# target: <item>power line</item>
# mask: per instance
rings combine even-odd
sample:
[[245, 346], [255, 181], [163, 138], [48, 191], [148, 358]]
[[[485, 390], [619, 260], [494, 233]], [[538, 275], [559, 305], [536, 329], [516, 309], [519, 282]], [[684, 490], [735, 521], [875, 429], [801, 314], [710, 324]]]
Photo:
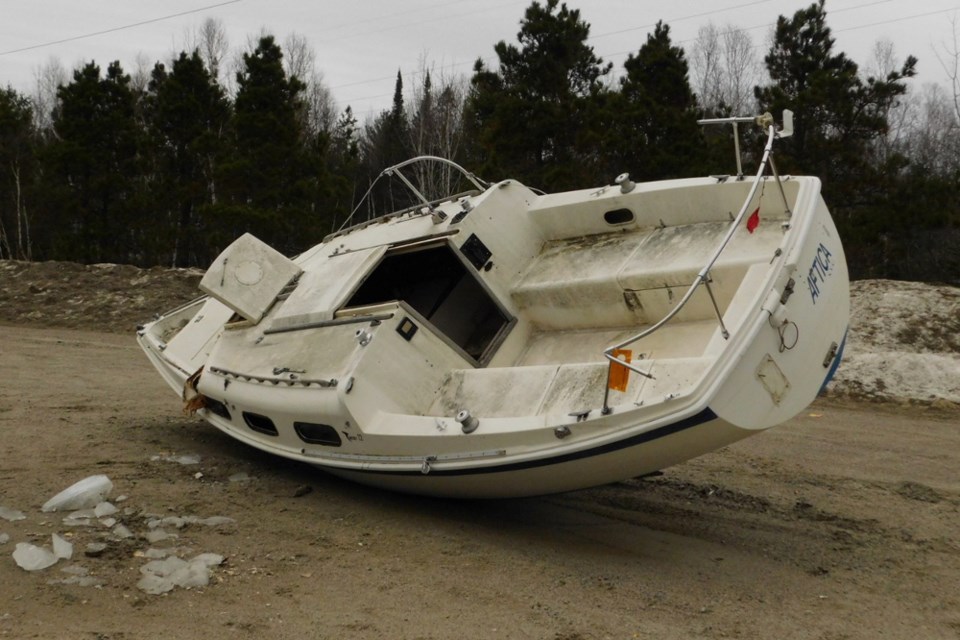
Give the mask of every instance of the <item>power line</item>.
[[243, 0], [226, 0], [226, 1], [203, 7], [133, 23], [76, 36], [15, 49], [0, 52], [0, 56], [23, 52], [74, 41], [103, 35], [184, 16], [197, 13], [224, 6], [241, 2]]
[[[708, 16], [766, 3], [773, 0], [754, 0], [754, 1], [670, 19], [662, 21], [669, 25], [684, 21]], [[613, 35], [617, 35], [655, 27], [657, 23], [652, 23], [610, 32], [606, 32], [588, 37], [589, 41]], [[386, 81], [395, 78], [395, 75], [381, 77], [355, 81], [348, 83], [332, 86], [330, 90], [335, 90], [367, 84]], [[873, 1], [853, 6], [832, 10], [828, 13], [839, 13], [893, 2], [898, 0], [873, 0]], [[474, 63], [475, 58], [467, 61], [451, 64], [447, 68], [454, 68]], [[742, 29], [747, 31], [772, 26], [773, 22]], [[603, 57], [624, 55], [634, 50], [603, 54], [599, 54]], [[923, 14], [900, 19], [909, 19], [915, 17], [922, 17], [929, 14]], [[674, 44], [682, 44], [694, 41], [690, 39]], [[420, 72], [411, 72], [413, 76], [419, 75]], [[372, 96], [369, 98], [383, 97], [384, 96]]]
[[[832, 33], [839, 33], [906, 21], [956, 11], [956, 7], [936, 11], [914, 14], [877, 22], [861, 24], [838, 29], [831, 28]], [[695, 18], [762, 3], [770, 0], [757, 0], [757, 1], [735, 6], [683, 17], [663, 22], [670, 24], [683, 20]], [[833, 10], [827, 13], [835, 14], [890, 3], [898, 0], [873, 0], [873, 1]], [[331, 87], [332, 90], [395, 79], [395, 74], [374, 79], [358, 81]], [[653, 24], [591, 36], [588, 40], [618, 33], [622, 33], [656, 26]], [[393, 96], [393, 91], [386, 93], [355, 98], [352, 100], [359, 102]], [[620, 51], [598, 54], [605, 59], [614, 58], [636, 52], [632, 49], [625, 51]], [[767, 23], [743, 28], [742, 31], [751, 31], [759, 29], [772, 27], [776, 23]], [[473, 60], [449, 64], [445, 68], [451, 69], [474, 63], [474, 59]], [[408, 78], [412, 79], [422, 74], [421, 70], [404, 74]], [[695, 41], [695, 37], [674, 43], [678, 45], [688, 44]], [[375, 109], [371, 107], [368, 112], [372, 113]]]
[[[764, 4], [773, 0], [755, 0], [755, 1], [734, 6], [717, 9], [663, 21], [664, 23], [668, 25], [687, 20], [704, 17], [724, 12], [748, 7], [760, 4]], [[592, 40], [614, 35], [618, 35], [644, 29], [649, 29], [655, 27], [657, 23], [653, 23], [599, 34], [587, 38], [587, 40]], [[880, 0], [889, 2], [893, 0]]]

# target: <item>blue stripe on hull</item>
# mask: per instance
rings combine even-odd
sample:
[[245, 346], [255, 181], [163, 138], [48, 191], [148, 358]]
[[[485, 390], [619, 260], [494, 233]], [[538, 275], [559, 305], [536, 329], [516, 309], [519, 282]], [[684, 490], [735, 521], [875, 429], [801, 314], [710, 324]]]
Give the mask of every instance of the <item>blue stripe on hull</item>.
[[[432, 469], [428, 476], [462, 476], [509, 472], [546, 466], [575, 461], [606, 454], [656, 440], [717, 419], [717, 415], [710, 408], [706, 408], [698, 414], [668, 425], [621, 440], [581, 451], [545, 458], [494, 466], [487, 466], [469, 469]], [[367, 469], [338, 469], [337, 473], [343, 472], [400, 476], [422, 476], [420, 471]]]

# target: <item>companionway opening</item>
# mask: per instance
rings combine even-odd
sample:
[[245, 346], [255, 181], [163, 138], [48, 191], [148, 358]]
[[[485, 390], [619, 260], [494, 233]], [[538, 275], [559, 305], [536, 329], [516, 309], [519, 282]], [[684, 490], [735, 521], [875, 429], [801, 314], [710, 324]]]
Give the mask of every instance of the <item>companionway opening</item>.
[[425, 247], [406, 247], [389, 251], [347, 302], [346, 307], [373, 305], [393, 301], [403, 301], [431, 324], [438, 332], [481, 365], [488, 361], [511, 320], [476, 276], [446, 242]]

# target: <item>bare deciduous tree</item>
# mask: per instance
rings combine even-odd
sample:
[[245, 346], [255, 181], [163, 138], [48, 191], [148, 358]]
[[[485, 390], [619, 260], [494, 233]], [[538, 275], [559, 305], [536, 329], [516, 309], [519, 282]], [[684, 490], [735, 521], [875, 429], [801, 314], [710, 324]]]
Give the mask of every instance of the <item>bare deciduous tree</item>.
[[67, 84], [69, 76], [67, 71], [60, 60], [52, 57], [43, 65], [34, 71], [35, 83], [35, 91], [32, 97], [34, 123], [38, 131], [45, 135], [53, 133], [52, 120], [52, 115], [57, 103], [57, 91], [60, 86]]
[[211, 75], [219, 83], [223, 82], [220, 76], [224, 62], [229, 54], [229, 41], [224, 24], [218, 19], [209, 16], [200, 26], [186, 31], [184, 35], [184, 43], [183, 50], [189, 53], [196, 51], [202, 60], [205, 67]]
[[[884, 116], [888, 124], [888, 130], [885, 136], [877, 140], [876, 150], [881, 161], [894, 152], [906, 153], [907, 147], [911, 144], [908, 140], [917, 124], [918, 110], [915, 105], [917, 99], [911, 94], [907, 94], [903, 99], [899, 99], [888, 105]], [[864, 82], [868, 83], [874, 80], [883, 80], [899, 70], [903, 62], [897, 57], [893, 41], [887, 38], [883, 38], [875, 42], [872, 52], [872, 58], [860, 68], [860, 74]]]
[[322, 73], [316, 69], [316, 55], [306, 38], [299, 34], [293, 33], [286, 37], [283, 46], [285, 68], [288, 76], [297, 78], [307, 86], [303, 94], [305, 106], [303, 130], [312, 135], [322, 132], [329, 133], [334, 127], [337, 115], [337, 108], [332, 93], [324, 82]]
[[130, 87], [135, 93], [141, 93], [145, 92], [149, 83], [154, 64], [144, 52], [139, 52], [134, 59], [134, 68], [130, 74], [131, 78]]
[[223, 63], [229, 51], [229, 42], [223, 22], [212, 17], [206, 19], [199, 29], [198, 34], [199, 39], [198, 48], [201, 58], [213, 78], [220, 80], [220, 71]]
[[940, 84], [928, 83], [908, 101], [904, 111], [908, 114], [901, 149], [911, 160], [932, 174], [949, 175], [960, 166], [960, 127], [955, 110], [954, 95]]
[[952, 94], [953, 113], [956, 119], [960, 121], [960, 32], [960, 27], [956, 14], [951, 19], [951, 41], [941, 44], [941, 51], [934, 51], [950, 82], [950, 87]]
[[726, 109], [736, 114], [750, 113], [753, 109], [753, 88], [761, 79], [761, 67], [756, 55], [752, 40], [746, 31], [729, 25], [719, 28], [712, 23], [700, 28], [690, 56], [690, 66], [694, 89], [705, 112], [714, 114]]
[[[451, 76], [427, 63], [426, 56], [421, 56], [419, 75], [423, 81], [414, 85], [407, 113], [411, 114], [409, 128], [411, 149], [415, 155], [433, 155], [456, 161], [461, 148], [464, 134], [463, 119], [463, 110], [467, 92], [467, 80], [461, 76]], [[439, 195], [452, 193], [457, 187], [459, 175], [448, 164], [420, 164], [414, 166], [422, 192]]]

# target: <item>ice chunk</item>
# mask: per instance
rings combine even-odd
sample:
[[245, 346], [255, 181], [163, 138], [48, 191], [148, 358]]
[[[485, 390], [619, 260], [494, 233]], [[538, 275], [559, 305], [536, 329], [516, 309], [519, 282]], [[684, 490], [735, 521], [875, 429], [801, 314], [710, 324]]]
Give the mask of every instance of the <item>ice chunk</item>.
[[189, 561], [185, 561], [175, 556], [170, 556], [164, 559], [153, 560], [139, 569], [143, 576], [136, 586], [147, 593], [157, 595], [168, 592], [176, 587], [188, 588], [206, 586], [209, 582], [211, 568], [222, 563], [224, 559], [222, 555], [211, 553], [204, 553], [196, 556]]
[[173, 582], [166, 577], [157, 575], [151, 573], [143, 576], [136, 585], [140, 590], [152, 595], [159, 595], [171, 591], [174, 587]]
[[94, 475], [86, 478], [72, 485], [59, 493], [45, 503], [42, 508], [43, 512], [70, 510], [91, 508], [103, 501], [113, 488], [113, 484], [106, 475]]
[[60, 580], [49, 580], [48, 584], [78, 585], [82, 587], [91, 586], [100, 586], [102, 583], [99, 578], [89, 575], [89, 571], [84, 567], [77, 565], [67, 565], [60, 570], [70, 576]]
[[179, 535], [166, 532], [165, 530], [157, 528], [146, 532], [145, 537], [149, 543], [154, 543], [169, 539], [176, 539]]
[[151, 574], [163, 577], [167, 577], [171, 575], [179, 569], [187, 565], [186, 561], [175, 556], [169, 556], [163, 559], [152, 560], [140, 568], [140, 572], [145, 575]]
[[53, 585], [59, 584], [68, 585], [77, 585], [83, 587], [93, 586], [97, 587], [103, 584], [99, 578], [92, 576], [71, 576], [60, 580], [51, 580], [46, 584]]
[[250, 481], [254, 479], [245, 472], [240, 472], [229, 476], [228, 480], [231, 482], [245, 482]]
[[71, 559], [73, 552], [73, 545], [69, 542], [57, 534], [52, 534], [52, 542], [53, 552], [57, 559]]
[[133, 537], [133, 534], [131, 530], [122, 523], [113, 527], [112, 532], [116, 537], [123, 539]]
[[218, 566], [223, 563], [224, 559], [223, 555], [212, 553], [200, 553], [191, 560], [191, 563], [200, 563], [207, 567], [211, 567]]
[[197, 521], [201, 524], [208, 526], [217, 526], [227, 524], [231, 524], [236, 521], [232, 518], [223, 516], [213, 516]]
[[88, 543], [85, 549], [84, 554], [89, 557], [99, 557], [105, 552], [107, 548], [107, 543], [98, 542], [96, 543]]
[[73, 575], [84, 576], [89, 574], [88, 569], [82, 566], [74, 564], [63, 566], [60, 570], [61, 572]]
[[108, 528], [113, 527], [118, 521], [114, 518], [103, 518], [99, 520], [100, 524]]
[[151, 460], [162, 460], [170, 462], [174, 462], [183, 465], [195, 465], [200, 463], [201, 457], [199, 454], [194, 453], [190, 454], [186, 454], [177, 456], [166, 456], [161, 458], [160, 456], [153, 456]]
[[107, 501], [103, 501], [96, 505], [94, 509], [94, 516], [98, 518], [115, 514], [118, 510], [114, 505]]
[[16, 521], [25, 519], [25, 515], [21, 511], [9, 508], [4, 506], [0, 506], [0, 517], [8, 521]]
[[181, 529], [188, 524], [191, 523], [190, 517], [167, 516], [161, 519], [160, 524], [164, 526], [171, 526], [177, 529]]
[[175, 556], [171, 556], [161, 560], [153, 560], [149, 562], [140, 569], [143, 576], [137, 584], [138, 588], [149, 594], [158, 595], [172, 590], [176, 585], [175, 573], [179, 570], [183, 569], [187, 566], [187, 562]]
[[4, 533], [0, 533], [0, 544], [5, 544], [9, 542], [10, 538], [9, 534]]
[[32, 544], [20, 542], [16, 546], [16, 548], [12, 555], [17, 565], [23, 569], [29, 571], [35, 571], [47, 568], [55, 564], [58, 560], [57, 556], [48, 549], [36, 546]]

